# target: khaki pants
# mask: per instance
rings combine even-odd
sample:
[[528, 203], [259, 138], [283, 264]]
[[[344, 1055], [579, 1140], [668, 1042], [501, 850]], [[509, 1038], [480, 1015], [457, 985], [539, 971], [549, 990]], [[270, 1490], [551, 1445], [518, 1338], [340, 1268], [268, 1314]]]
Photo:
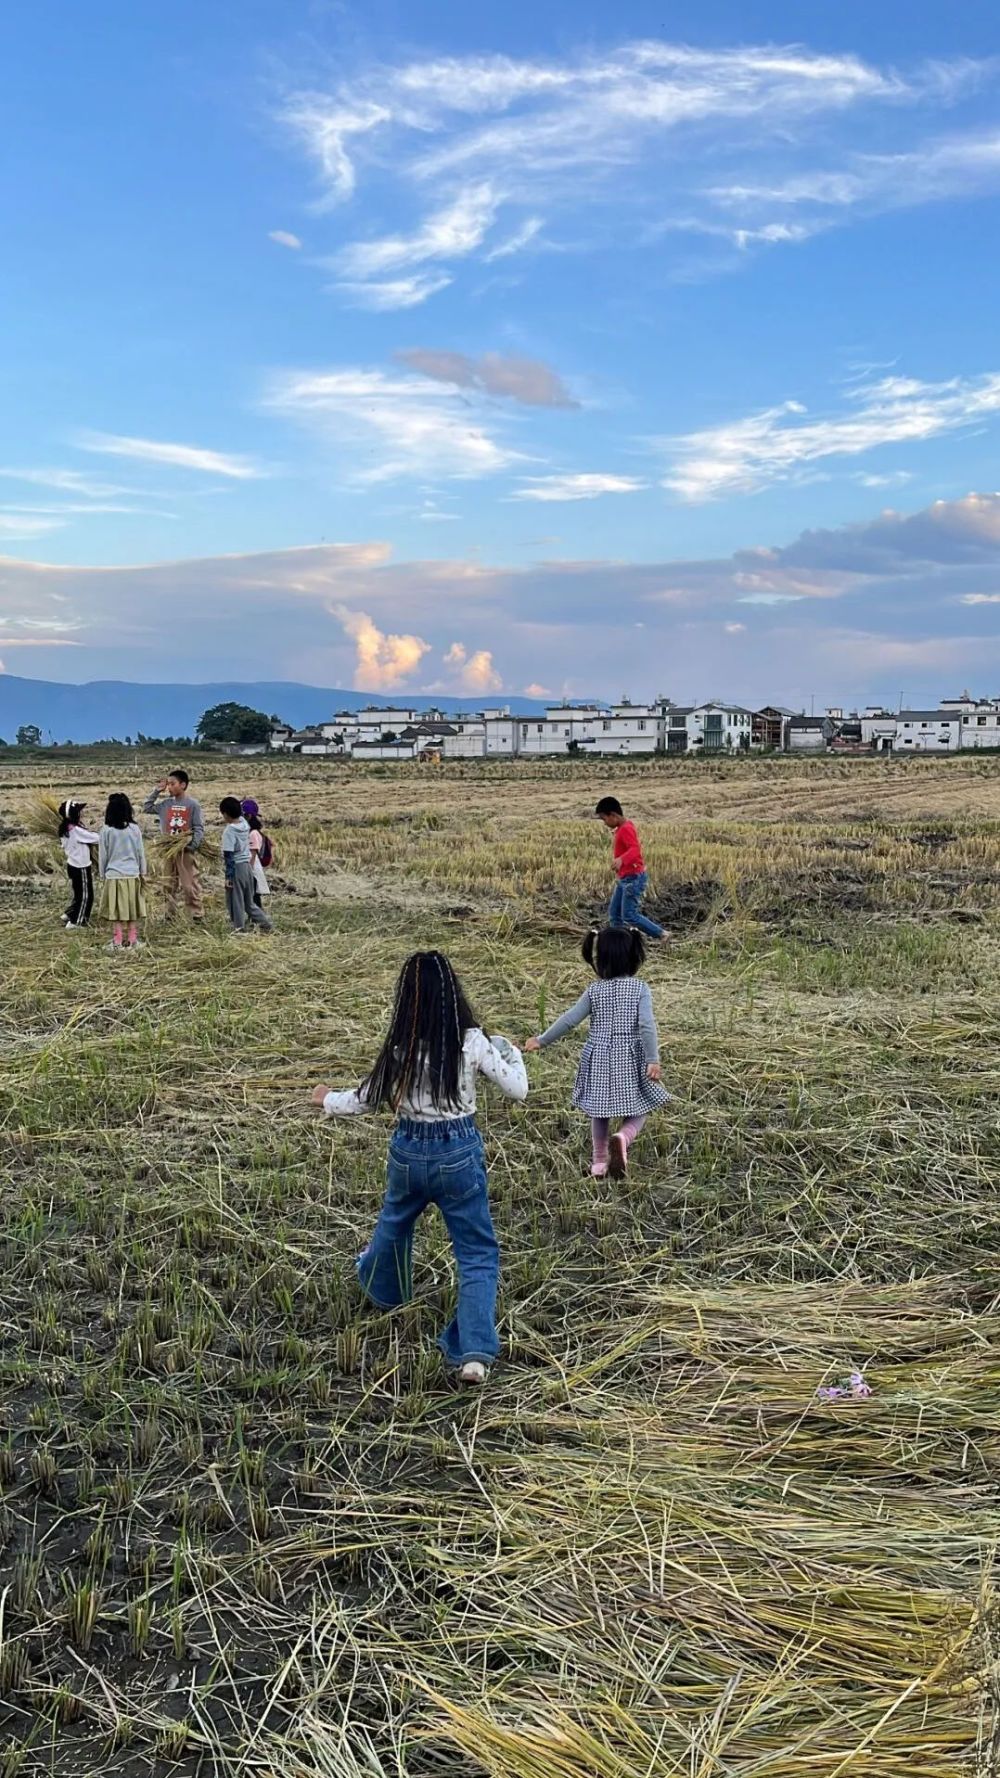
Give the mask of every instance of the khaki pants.
[[181, 898], [195, 919], [201, 919], [203, 912], [203, 899], [196, 856], [187, 847], [167, 863], [165, 889], [167, 918], [173, 917], [177, 912]]

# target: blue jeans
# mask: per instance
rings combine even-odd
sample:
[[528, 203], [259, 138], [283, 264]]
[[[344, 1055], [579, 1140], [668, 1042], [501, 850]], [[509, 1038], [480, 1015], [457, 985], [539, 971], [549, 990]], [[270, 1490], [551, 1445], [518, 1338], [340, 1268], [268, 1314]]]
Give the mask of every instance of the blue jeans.
[[620, 878], [616, 884], [609, 908], [609, 924], [613, 927], [633, 927], [654, 938], [661, 938], [664, 930], [641, 912], [641, 901], [646, 889], [648, 880], [646, 872], [637, 875]]
[[430, 1204], [436, 1204], [446, 1224], [460, 1278], [456, 1313], [437, 1341], [449, 1365], [460, 1366], [472, 1360], [491, 1363], [500, 1351], [495, 1319], [499, 1266], [499, 1251], [490, 1214], [483, 1142], [472, 1117], [429, 1123], [400, 1118], [390, 1141], [386, 1195], [374, 1234], [355, 1264], [359, 1282], [366, 1295], [379, 1307], [393, 1309], [410, 1300], [412, 1289], [412, 1248], [415, 1223]]

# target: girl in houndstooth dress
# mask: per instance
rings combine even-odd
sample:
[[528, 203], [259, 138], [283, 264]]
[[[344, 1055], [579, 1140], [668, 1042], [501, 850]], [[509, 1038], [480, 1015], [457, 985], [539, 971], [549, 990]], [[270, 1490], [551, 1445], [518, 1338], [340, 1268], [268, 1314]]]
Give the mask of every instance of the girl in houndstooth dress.
[[[578, 1002], [559, 1017], [546, 1032], [525, 1044], [529, 1051], [548, 1047], [588, 1018], [591, 1026], [579, 1063], [572, 1104], [591, 1118], [593, 1143], [592, 1176], [621, 1178], [626, 1174], [628, 1146], [641, 1129], [649, 1112], [665, 1104], [670, 1097], [661, 1083], [658, 1040], [650, 989], [636, 977], [646, 956], [642, 936], [634, 930], [608, 927], [587, 934], [582, 953], [599, 978], [590, 985]], [[610, 1120], [624, 1119], [616, 1135], [610, 1137]]]

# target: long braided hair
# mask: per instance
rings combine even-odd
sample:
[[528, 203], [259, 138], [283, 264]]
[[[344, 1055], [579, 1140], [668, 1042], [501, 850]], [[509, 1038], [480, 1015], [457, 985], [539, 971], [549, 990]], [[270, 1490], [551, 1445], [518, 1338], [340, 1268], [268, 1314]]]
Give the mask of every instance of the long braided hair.
[[396, 1110], [421, 1081], [428, 1085], [434, 1106], [444, 1112], [458, 1108], [462, 1052], [466, 1032], [479, 1024], [448, 958], [438, 951], [413, 953], [404, 964], [398, 979], [390, 1027], [379, 1054], [362, 1090], [371, 1109], [386, 1105]]

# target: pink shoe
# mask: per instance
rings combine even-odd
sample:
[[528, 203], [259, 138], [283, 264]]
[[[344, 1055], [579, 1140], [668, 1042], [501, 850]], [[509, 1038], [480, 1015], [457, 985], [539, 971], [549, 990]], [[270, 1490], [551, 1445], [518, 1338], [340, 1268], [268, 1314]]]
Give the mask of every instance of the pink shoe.
[[622, 1134], [618, 1133], [611, 1138], [609, 1146], [610, 1162], [610, 1174], [613, 1179], [621, 1179], [627, 1176], [628, 1142]]
[[603, 1161], [595, 1161], [590, 1169], [591, 1177], [598, 1179], [602, 1179], [608, 1176], [608, 1163]]

